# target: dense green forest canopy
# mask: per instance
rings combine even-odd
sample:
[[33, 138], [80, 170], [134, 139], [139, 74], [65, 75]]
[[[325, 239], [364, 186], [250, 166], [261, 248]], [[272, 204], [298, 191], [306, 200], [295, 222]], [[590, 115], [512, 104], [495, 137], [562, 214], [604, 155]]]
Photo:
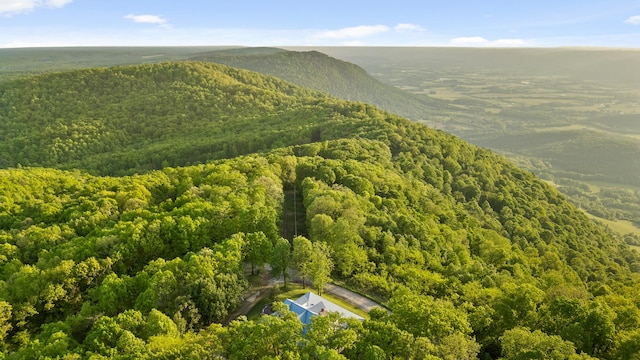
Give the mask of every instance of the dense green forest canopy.
[[[347, 358], [510, 359], [533, 358], [582, 359], [622, 359], [640, 356], [640, 257], [617, 237], [591, 221], [550, 186], [496, 154], [363, 103], [343, 101], [260, 74], [212, 64], [186, 62], [73, 71], [17, 80], [0, 85], [3, 168], [0, 172], [0, 346], [6, 358], [231, 358]], [[296, 317], [279, 307], [280, 315], [219, 325], [239, 304], [247, 285], [247, 268], [282, 257], [255, 254], [256, 247], [283, 250], [279, 231], [285, 194], [294, 188], [302, 194], [308, 240], [332, 261], [332, 278], [379, 300], [392, 311], [373, 311], [363, 323], [318, 316], [305, 336]], [[306, 244], [301, 237], [287, 240], [294, 244]]]
[[45, 71], [136, 63], [149, 63], [188, 58], [227, 64], [271, 75], [345, 99], [372, 103], [386, 110], [452, 133], [474, 144], [501, 152], [522, 167], [555, 184], [574, 204], [611, 225], [614, 230], [626, 235], [630, 244], [640, 244], [640, 209], [638, 205], [640, 183], [640, 161], [636, 155], [640, 151], [637, 97], [638, 51], [618, 49], [585, 49], [569, 48], [547, 49], [394, 48], [320, 48], [323, 52], [354, 62], [367, 69], [378, 81], [357, 66], [305, 48], [292, 51], [274, 48], [172, 47], [131, 48], [0, 49], [0, 81]]
[[[316, 104], [324, 96], [277, 79], [209, 63], [164, 63], [157, 65], [141, 65], [129, 67], [99, 68], [63, 73], [55, 73], [7, 82], [0, 84], [0, 166], [49, 166], [69, 169], [78, 168], [97, 174], [121, 174], [157, 169], [167, 166], [186, 165], [290, 144], [309, 142], [317, 126], [332, 122]], [[292, 118], [305, 118], [307, 122], [300, 122], [297, 131], [292, 131], [286, 126]]]

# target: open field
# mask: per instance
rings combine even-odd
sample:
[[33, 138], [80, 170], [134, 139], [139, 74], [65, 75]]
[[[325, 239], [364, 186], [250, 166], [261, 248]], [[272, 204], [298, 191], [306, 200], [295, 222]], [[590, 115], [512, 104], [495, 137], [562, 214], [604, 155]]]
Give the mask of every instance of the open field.
[[621, 235], [632, 233], [640, 233], [640, 227], [639, 227], [628, 221], [621, 220], [617, 221], [613, 221], [601, 218], [587, 213], [588, 216], [593, 219], [601, 222], [608, 226], [612, 230], [616, 232]]

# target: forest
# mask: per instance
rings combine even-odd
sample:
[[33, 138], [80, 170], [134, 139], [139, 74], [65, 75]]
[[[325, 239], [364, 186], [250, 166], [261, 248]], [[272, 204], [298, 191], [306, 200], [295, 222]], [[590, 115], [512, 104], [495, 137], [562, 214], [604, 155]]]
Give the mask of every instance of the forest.
[[[345, 101], [268, 76], [216, 64], [197, 62], [168, 62], [156, 64], [74, 70], [0, 82], [0, 350], [6, 359], [141, 359], [148, 358], [257, 359], [634, 359], [640, 356], [640, 255], [626, 245], [621, 237], [589, 219], [553, 187], [491, 151], [361, 102]], [[377, 300], [390, 311], [373, 310], [363, 322], [317, 316], [306, 333], [293, 313], [275, 303], [279, 316], [234, 320], [226, 327], [221, 322], [238, 307], [253, 269], [269, 262], [276, 277], [288, 266], [313, 279], [316, 286], [330, 279]], [[286, 239], [280, 236], [285, 192], [296, 191], [302, 197], [306, 232]]]
[[637, 119], [639, 111], [637, 99], [638, 52], [621, 49], [516, 49], [320, 47], [275, 48], [201, 47], [167, 47], [121, 48], [97, 48], [0, 49], [0, 80], [24, 77], [34, 73], [101, 66], [161, 62], [169, 60], [192, 60], [218, 63], [275, 76], [298, 85], [327, 93], [342, 99], [371, 103], [385, 110], [451, 133], [476, 145], [491, 149], [556, 186], [571, 202], [628, 239], [629, 244], [640, 243], [640, 211], [636, 200], [640, 183], [640, 164], [636, 155], [640, 149]]

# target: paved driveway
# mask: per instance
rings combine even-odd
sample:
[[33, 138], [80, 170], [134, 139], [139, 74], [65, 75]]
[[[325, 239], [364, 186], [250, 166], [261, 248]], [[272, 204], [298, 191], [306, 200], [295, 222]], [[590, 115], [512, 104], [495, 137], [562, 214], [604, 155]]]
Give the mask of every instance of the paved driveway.
[[324, 291], [333, 295], [345, 301], [366, 312], [368, 312], [372, 309], [376, 307], [384, 309], [384, 307], [370, 299], [349, 290], [336, 285], [328, 283], [324, 286]]

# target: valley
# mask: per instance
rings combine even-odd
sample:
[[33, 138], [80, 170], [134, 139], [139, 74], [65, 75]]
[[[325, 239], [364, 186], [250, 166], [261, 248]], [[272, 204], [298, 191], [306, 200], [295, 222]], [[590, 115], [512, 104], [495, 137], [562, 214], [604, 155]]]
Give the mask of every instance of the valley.
[[[454, 134], [474, 144], [500, 152], [520, 166], [545, 179], [554, 179], [563, 184], [559, 189], [574, 202], [591, 214], [609, 221], [633, 222], [633, 226], [612, 226], [640, 237], [640, 213], [636, 207], [640, 182], [640, 82], [637, 77], [640, 52], [632, 50], [567, 49], [521, 50], [497, 49], [434, 49], [406, 48], [359, 49], [319, 48], [329, 54], [357, 63], [381, 81], [421, 97], [440, 100], [447, 104], [446, 110], [437, 108], [416, 120]], [[631, 195], [626, 198], [610, 197], [615, 192], [626, 192]]]

